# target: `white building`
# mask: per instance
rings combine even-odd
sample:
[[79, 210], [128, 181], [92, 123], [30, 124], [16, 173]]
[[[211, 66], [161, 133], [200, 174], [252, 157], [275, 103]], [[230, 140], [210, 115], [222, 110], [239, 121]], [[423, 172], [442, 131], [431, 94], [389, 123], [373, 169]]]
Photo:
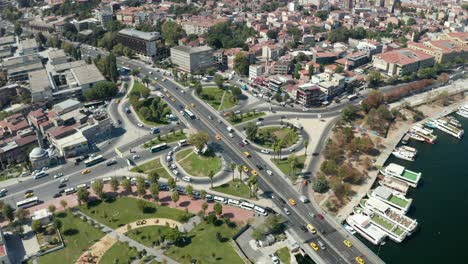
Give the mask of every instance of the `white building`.
[[208, 46], [195, 47], [185, 46], [178, 46], [171, 48], [171, 56], [170, 56], [172, 63], [177, 65], [179, 69], [183, 71], [192, 73], [198, 69], [202, 70], [208, 68], [212, 66], [214, 62], [213, 49]]
[[251, 80], [255, 79], [263, 74], [263, 67], [262, 65], [254, 64], [249, 66], [249, 79], [251, 79]]

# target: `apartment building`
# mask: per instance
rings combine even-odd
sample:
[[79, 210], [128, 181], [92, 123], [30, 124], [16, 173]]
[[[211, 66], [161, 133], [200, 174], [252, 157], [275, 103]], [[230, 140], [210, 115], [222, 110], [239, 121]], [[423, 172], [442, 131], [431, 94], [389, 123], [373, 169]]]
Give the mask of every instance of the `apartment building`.
[[53, 95], [52, 94], [52, 86], [47, 71], [44, 69], [34, 71], [28, 73], [29, 86], [31, 95], [31, 100], [33, 103], [38, 102], [46, 102], [52, 99]]
[[136, 52], [142, 55], [150, 57], [155, 57], [158, 53], [158, 42], [161, 42], [161, 36], [159, 32], [145, 32], [133, 29], [122, 29], [117, 33], [116, 41], [121, 44], [130, 48]]
[[315, 84], [309, 83], [305, 83], [307, 84], [300, 85], [296, 91], [296, 101], [300, 104], [305, 107], [315, 106], [320, 104], [324, 96], [320, 88], [320, 87]]
[[19, 50], [19, 55], [29, 55], [36, 54], [39, 50], [39, 45], [34, 38], [30, 38], [32, 39], [28, 39], [20, 41], [19, 44], [18, 48]]
[[208, 68], [212, 66], [214, 61], [213, 58], [213, 49], [208, 46], [195, 47], [185, 46], [177, 46], [172, 48], [171, 49], [171, 56], [170, 56], [172, 63], [177, 65], [179, 69], [183, 71], [192, 73], [198, 69], [202, 70]]

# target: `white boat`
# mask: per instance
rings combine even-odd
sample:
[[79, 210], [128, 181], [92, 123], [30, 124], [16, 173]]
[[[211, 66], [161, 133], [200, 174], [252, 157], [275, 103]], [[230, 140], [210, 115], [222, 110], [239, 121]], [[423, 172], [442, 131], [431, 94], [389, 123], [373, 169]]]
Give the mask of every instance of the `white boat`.
[[402, 146], [398, 148], [405, 150], [403, 151], [405, 151], [413, 153], [416, 155], [417, 153], [417, 149], [412, 147], [406, 146]]
[[459, 109], [456, 113], [461, 116], [465, 118], [468, 118], [468, 110]]
[[414, 158], [415, 154], [407, 151], [405, 151], [401, 149], [396, 149], [392, 152], [392, 156], [393, 155], [398, 158], [409, 161], [414, 161]]
[[399, 165], [394, 163], [391, 163], [383, 169], [379, 171], [383, 174], [383, 175], [405, 181], [406, 182], [412, 187], [416, 187], [421, 177], [421, 173], [415, 172], [405, 169], [405, 167]]
[[457, 138], [461, 139], [464, 133], [464, 130], [456, 127], [450, 124], [448, 120], [444, 118], [441, 118], [434, 120], [434, 122], [437, 126], [438, 129], [451, 135]]
[[462, 128], [462, 126], [460, 122], [452, 116], [446, 116], [447, 121], [448, 119], [449, 124], [450, 124], [458, 128]]
[[416, 124], [418, 125], [413, 126], [411, 130], [414, 133], [423, 138], [427, 143], [434, 144], [434, 143], [437, 138], [437, 136], [435, 135], [433, 135], [433, 129], [431, 129], [425, 128], [420, 125]]
[[379, 183], [379, 185], [387, 187], [397, 191], [403, 194], [405, 194], [407, 193], [409, 188], [409, 184], [407, 182], [397, 179], [389, 177], [385, 177], [377, 183]]
[[375, 189], [371, 190], [369, 190], [367, 194], [369, 198], [373, 197], [376, 198], [385, 203], [391, 206], [397, 210], [402, 212], [402, 214], [405, 214], [409, 209], [412, 203], [412, 199], [408, 198], [407, 198], [402, 194], [387, 187], [383, 186], [379, 186]]
[[425, 140], [424, 138], [415, 133], [410, 132], [409, 134], [410, 138], [415, 140], [417, 141], [424, 142]]
[[369, 216], [360, 213], [356, 213], [351, 215], [346, 218], [346, 222], [357, 232], [362, 236], [375, 245], [381, 244], [388, 235], [384, 232], [373, 223], [372, 222]]

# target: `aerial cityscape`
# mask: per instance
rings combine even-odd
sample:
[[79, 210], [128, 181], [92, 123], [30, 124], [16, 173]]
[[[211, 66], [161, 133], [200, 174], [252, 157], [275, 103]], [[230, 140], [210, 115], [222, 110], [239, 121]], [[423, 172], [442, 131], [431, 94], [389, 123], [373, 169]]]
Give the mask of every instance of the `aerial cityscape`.
[[463, 130], [468, 125], [468, 0], [257, 0], [253, 1], [237, 0], [0, 0], [0, 264], [59, 264], [256, 263], [325, 263], [462, 263], [468, 256], [464, 246], [468, 213], [466, 163], [468, 143]]

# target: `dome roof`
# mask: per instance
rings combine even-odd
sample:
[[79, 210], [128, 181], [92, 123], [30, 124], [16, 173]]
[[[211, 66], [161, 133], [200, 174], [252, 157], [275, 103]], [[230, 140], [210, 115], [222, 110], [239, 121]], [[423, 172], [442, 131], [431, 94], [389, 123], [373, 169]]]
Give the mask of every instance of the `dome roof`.
[[29, 155], [29, 157], [33, 159], [35, 158], [39, 158], [43, 157], [48, 154], [47, 153], [45, 150], [40, 147], [37, 147], [33, 149]]

